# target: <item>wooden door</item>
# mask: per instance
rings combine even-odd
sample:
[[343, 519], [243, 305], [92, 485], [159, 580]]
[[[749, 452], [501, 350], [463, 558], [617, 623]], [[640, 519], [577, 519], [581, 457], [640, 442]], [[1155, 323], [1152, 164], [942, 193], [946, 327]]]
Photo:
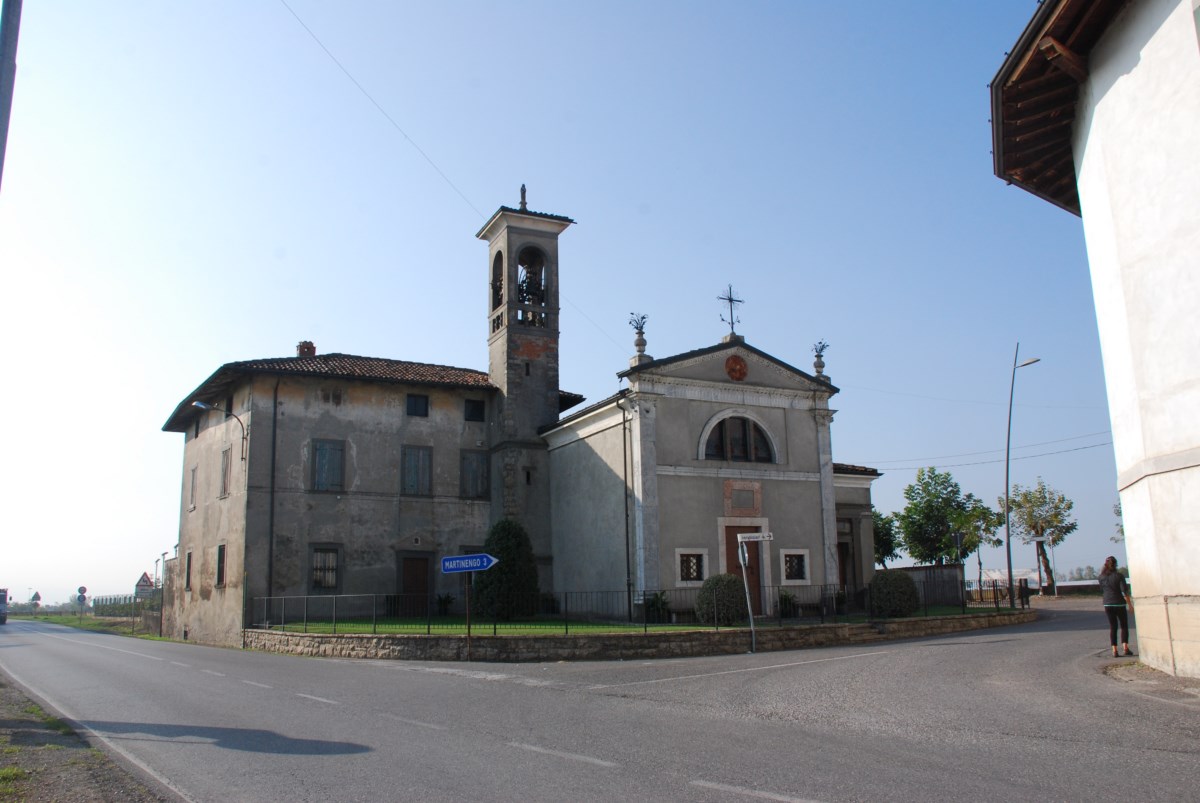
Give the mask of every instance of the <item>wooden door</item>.
[[402, 557], [400, 612], [400, 617], [423, 617], [428, 615], [429, 573], [429, 559], [425, 557]]
[[[761, 561], [761, 542], [748, 542], [747, 547], [746, 581], [749, 591], [753, 615], [758, 616], [762, 614], [760, 569]], [[738, 533], [761, 532], [760, 528], [751, 526], [727, 526], [725, 532], [725, 563], [727, 571], [741, 577], [742, 570], [738, 555], [738, 544], [737, 537]]]

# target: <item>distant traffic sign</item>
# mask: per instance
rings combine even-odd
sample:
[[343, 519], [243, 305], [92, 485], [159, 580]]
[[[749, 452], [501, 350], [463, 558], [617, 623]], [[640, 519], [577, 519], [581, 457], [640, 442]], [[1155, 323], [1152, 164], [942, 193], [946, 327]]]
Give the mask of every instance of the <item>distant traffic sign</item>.
[[87, 590], [85, 586], [80, 586], [78, 589], [78, 594], [83, 595], [87, 594]]
[[442, 573], [453, 573], [483, 571], [487, 570], [500, 561], [495, 557], [485, 553], [443, 557], [441, 563]]
[[739, 533], [737, 537], [738, 543], [766, 541], [773, 541], [773, 534], [769, 532], [750, 532], [748, 533]]

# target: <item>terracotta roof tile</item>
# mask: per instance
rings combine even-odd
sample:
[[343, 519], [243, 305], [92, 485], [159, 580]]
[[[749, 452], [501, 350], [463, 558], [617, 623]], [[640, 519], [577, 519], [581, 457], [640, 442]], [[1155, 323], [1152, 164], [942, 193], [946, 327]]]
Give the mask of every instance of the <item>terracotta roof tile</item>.
[[399, 382], [487, 388], [493, 387], [486, 372], [441, 365], [333, 353], [304, 357], [270, 358], [230, 363], [223, 367], [234, 371], [253, 373], [262, 372], [314, 376], [325, 376], [349, 379], [370, 379]]

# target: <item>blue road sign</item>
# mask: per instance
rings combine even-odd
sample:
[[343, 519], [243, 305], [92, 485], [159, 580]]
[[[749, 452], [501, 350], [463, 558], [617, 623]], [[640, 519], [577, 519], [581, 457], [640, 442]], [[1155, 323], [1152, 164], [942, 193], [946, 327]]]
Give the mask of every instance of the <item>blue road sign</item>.
[[487, 570], [500, 561], [486, 552], [478, 554], [443, 557], [441, 561], [442, 573], [452, 573], [482, 571]]

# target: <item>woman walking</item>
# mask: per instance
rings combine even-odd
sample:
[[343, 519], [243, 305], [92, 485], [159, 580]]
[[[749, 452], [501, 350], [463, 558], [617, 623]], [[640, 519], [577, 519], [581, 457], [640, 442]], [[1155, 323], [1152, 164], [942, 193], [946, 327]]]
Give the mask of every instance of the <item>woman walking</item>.
[[1132, 609], [1132, 601], [1129, 595], [1129, 589], [1124, 577], [1117, 569], [1117, 559], [1110, 555], [1105, 561], [1099, 580], [1103, 595], [1103, 606], [1109, 622], [1110, 642], [1113, 656], [1118, 657], [1118, 624], [1120, 628], [1120, 643], [1126, 657], [1134, 654], [1128, 646], [1129, 632], [1127, 608]]

